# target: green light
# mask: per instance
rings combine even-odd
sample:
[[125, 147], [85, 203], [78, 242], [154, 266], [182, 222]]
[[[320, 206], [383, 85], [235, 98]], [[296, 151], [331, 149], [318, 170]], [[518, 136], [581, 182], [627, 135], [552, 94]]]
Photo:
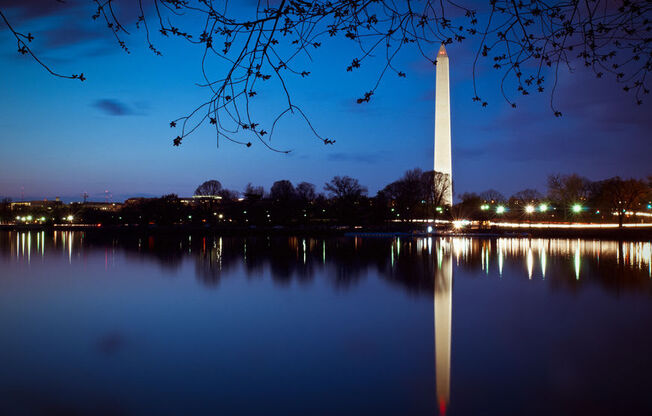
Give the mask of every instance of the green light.
[[582, 211], [582, 206], [580, 204], [576, 204], [572, 206], [572, 210], [574, 213], [578, 213]]
[[539, 209], [540, 212], [546, 212], [548, 209], [548, 205], [544, 203], [542, 204], [540, 204]]
[[487, 210], [491, 207], [487, 204], [482, 204], [484, 205], [481, 205], [480, 209], [483, 210]]
[[436, 211], [441, 212], [442, 212], [443, 208], [442, 210], [442, 207], [436, 207]]
[[503, 214], [505, 211], [505, 207], [501, 205], [496, 208], [496, 213], [501, 214]]

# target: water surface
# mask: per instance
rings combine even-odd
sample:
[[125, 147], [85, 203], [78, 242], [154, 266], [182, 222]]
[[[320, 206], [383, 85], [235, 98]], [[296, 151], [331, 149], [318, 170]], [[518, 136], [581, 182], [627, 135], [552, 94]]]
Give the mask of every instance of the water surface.
[[652, 270], [650, 242], [635, 243], [540, 239], [342, 238], [181, 236], [177, 237], [109, 237], [77, 232], [0, 232], [0, 415], [389, 415], [479, 415], [652, 414]]

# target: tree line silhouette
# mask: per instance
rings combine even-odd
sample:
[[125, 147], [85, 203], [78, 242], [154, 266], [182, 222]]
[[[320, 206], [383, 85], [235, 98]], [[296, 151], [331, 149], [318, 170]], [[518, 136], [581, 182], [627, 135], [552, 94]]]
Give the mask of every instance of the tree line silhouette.
[[575, 220], [587, 220], [599, 222], [612, 222], [616, 219], [621, 227], [631, 211], [652, 213], [652, 175], [644, 179], [623, 179], [618, 176], [602, 180], [594, 181], [574, 173], [565, 175], [555, 174], [548, 176], [546, 196], [535, 189], [524, 189], [507, 198], [497, 191], [492, 189], [479, 194], [473, 193], [465, 193], [460, 196], [461, 201], [455, 208], [456, 213], [475, 219], [485, 219], [497, 217], [501, 206], [504, 210], [501, 216], [508, 218], [523, 220], [542, 219], [562, 221]]
[[[130, 198], [116, 210], [108, 210], [91, 203], [56, 204], [45, 207], [13, 206], [7, 198], [0, 205], [0, 221], [9, 222], [16, 218], [44, 219], [46, 223], [76, 222], [109, 225], [171, 226], [183, 225], [229, 227], [264, 227], [287, 226], [338, 227], [391, 225], [399, 227], [404, 223], [410, 226], [412, 220], [448, 220], [465, 219], [483, 221], [494, 219], [564, 221], [626, 222], [632, 212], [652, 213], [652, 175], [646, 179], [624, 179], [616, 177], [598, 181], [591, 181], [577, 174], [549, 176], [546, 196], [535, 189], [527, 189], [517, 192], [508, 198], [498, 191], [492, 189], [479, 193], [464, 193], [458, 196], [459, 202], [452, 206], [442, 205], [443, 195], [451, 184], [447, 175], [432, 171], [417, 169], [407, 170], [403, 176], [379, 190], [375, 196], [369, 196], [367, 188], [356, 179], [348, 176], [336, 176], [324, 185], [321, 193], [314, 184], [303, 181], [295, 186], [290, 180], [276, 180], [267, 192], [263, 187], [249, 183], [242, 192], [225, 188], [218, 180], [208, 180], [197, 187], [192, 198], [181, 198], [173, 193], [157, 198]], [[634, 216], [636, 221], [647, 218]]]

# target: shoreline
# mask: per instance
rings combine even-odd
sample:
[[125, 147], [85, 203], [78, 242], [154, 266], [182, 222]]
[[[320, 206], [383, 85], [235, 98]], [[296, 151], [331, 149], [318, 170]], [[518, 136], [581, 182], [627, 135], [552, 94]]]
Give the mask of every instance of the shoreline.
[[492, 227], [481, 229], [456, 230], [448, 228], [436, 228], [429, 233], [425, 230], [425, 226], [417, 227], [412, 224], [394, 224], [390, 226], [366, 226], [368, 227], [335, 225], [305, 226], [269, 226], [265, 227], [185, 225], [159, 226], [148, 225], [144, 226], [136, 225], [132, 226], [116, 225], [79, 224], [41, 225], [36, 224], [26, 225], [4, 224], [0, 226], [0, 231], [16, 231], [20, 232], [31, 231], [79, 231], [110, 235], [135, 234], [147, 235], [200, 234], [245, 235], [304, 235], [378, 238], [397, 237], [457, 237], [480, 238], [576, 238], [610, 240], [630, 240], [635, 241], [652, 240], [652, 228], [563, 228], [548, 229], [544, 228], [527, 228], [511, 229]]

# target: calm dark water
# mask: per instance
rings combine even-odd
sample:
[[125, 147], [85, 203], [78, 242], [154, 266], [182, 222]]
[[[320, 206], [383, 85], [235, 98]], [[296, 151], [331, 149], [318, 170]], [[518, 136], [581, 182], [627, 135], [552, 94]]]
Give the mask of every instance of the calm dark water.
[[102, 238], [78, 232], [36, 233], [1, 232], [0, 245], [0, 415], [369, 415], [573, 415], [652, 415], [652, 271], [650, 242], [626, 243], [574, 240], [349, 238], [323, 239], [275, 237], [223, 238], [210, 236]]

